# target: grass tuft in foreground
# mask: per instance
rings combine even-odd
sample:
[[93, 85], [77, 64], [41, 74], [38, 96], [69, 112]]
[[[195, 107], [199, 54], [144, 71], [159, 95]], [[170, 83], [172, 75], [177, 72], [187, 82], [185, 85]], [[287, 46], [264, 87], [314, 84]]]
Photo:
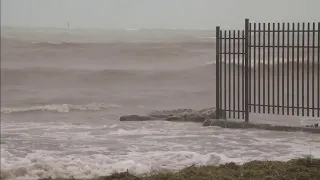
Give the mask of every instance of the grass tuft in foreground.
[[[242, 165], [238, 165], [234, 163], [228, 163], [223, 165], [215, 166], [199, 166], [201, 167], [192, 166], [188, 167], [176, 172], [158, 172], [153, 174], [136, 176], [126, 172], [119, 173], [115, 173], [109, 176], [101, 177], [94, 179], [97, 180], [320, 180], [320, 159], [312, 159], [310, 156], [305, 158], [295, 159], [286, 162], [274, 161], [253, 161], [246, 163]], [[58, 180], [72, 180], [73, 178], [68, 179], [55, 179]], [[51, 180], [50, 179], [41, 179], [44, 180]]]

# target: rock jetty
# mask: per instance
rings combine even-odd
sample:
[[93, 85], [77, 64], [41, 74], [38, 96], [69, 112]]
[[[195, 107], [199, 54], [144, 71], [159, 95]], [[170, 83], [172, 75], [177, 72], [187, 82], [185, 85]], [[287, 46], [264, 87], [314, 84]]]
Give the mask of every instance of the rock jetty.
[[[120, 117], [120, 121], [145, 121], [158, 120], [162, 120], [180, 122], [197, 122], [202, 123], [206, 121], [204, 120], [211, 119], [217, 119], [217, 112], [216, 108], [207, 108], [199, 110], [187, 109], [177, 109], [171, 110], [155, 111], [151, 112], [146, 115], [128, 115], [122, 116]], [[226, 115], [225, 111], [220, 111], [220, 119], [225, 119]]]
[[201, 110], [185, 109], [177, 109], [171, 110], [155, 111], [151, 112], [146, 115], [126, 115], [120, 117], [120, 121], [145, 121], [160, 120], [176, 122], [191, 122], [202, 123], [203, 126], [214, 126], [223, 128], [240, 129], [259, 129], [263, 130], [284, 131], [289, 131], [291, 132], [296, 131], [305, 132], [316, 133], [320, 134], [319, 123], [311, 125], [304, 127], [296, 127], [287, 125], [283, 125], [261, 124], [252, 122], [248, 123], [244, 121], [239, 121], [230, 119], [226, 120], [226, 111], [220, 110], [220, 118], [217, 118], [217, 112], [216, 108], [206, 108]]

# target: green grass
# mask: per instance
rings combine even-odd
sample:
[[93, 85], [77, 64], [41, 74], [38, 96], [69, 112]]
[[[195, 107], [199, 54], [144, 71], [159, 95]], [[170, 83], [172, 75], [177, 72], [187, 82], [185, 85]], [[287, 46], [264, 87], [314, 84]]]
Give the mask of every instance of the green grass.
[[[115, 173], [109, 176], [95, 178], [95, 180], [320, 180], [320, 159], [314, 159], [310, 157], [295, 159], [286, 162], [276, 161], [253, 161], [246, 163], [242, 165], [238, 165], [234, 163], [229, 163], [217, 166], [192, 166], [188, 167], [176, 172], [160, 172], [154, 173], [147, 175], [133, 175], [127, 172]], [[55, 179], [58, 180], [71, 180], [75, 178], [70, 178], [68, 179]], [[49, 180], [52, 178], [42, 179], [43, 180]]]

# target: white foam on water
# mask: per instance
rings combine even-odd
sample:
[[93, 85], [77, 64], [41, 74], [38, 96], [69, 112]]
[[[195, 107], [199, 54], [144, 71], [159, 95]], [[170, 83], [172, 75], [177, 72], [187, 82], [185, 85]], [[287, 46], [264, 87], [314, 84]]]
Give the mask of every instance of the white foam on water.
[[113, 173], [115, 171], [124, 171], [129, 170], [130, 172], [138, 174], [150, 172], [154, 170], [168, 169], [169, 170], [177, 170], [192, 164], [202, 165], [209, 164], [218, 164], [228, 162], [231, 160], [223, 154], [214, 153], [202, 154], [190, 151], [163, 151], [141, 152], [130, 152], [125, 155], [116, 157], [100, 154], [96, 154], [84, 156], [78, 155], [71, 155], [63, 156], [59, 155], [59, 152], [41, 151], [34, 151], [36, 152], [28, 154], [25, 158], [16, 158], [12, 161], [7, 161], [5, 156], [1, 162], [2, 167], [1, 171], [1, 179], [34, 179], [46, 177], [59, 178], [59, 177], [66, 178], [73, 176], [79, 178], [90, 178]]
[[124, 30], [129, 31], [138, 31], [142, 29], [134, 28], [129, 28]]
[[113, 108], [120, 108], [120, 106], [116, 105], [107, 105], [103, 103], [92, 103], [88, 104], [81, 105], [63, 104], [53, 104], [47, 105], [35, 106], [16, 108], [1, 108], [1, 113], [8, 113], [6, 114], [13, 113], [31, 112], [40, 111], [44, 111], [53, 112], [66, 113], [72, 111], [96, 111], [104, 109]]
[[[1, 179], [19, 179], [30, 180], [47, 177], [58, 178], [68, 178], [72, 176], [76, 178], [93, 178], [99, 176], [108, 175], [116, 171], [120, 172], [128, 170], [132, 173], [138, 174], [151, 172], [155, 170], [177, 170], [193, 164], [200, 165], [219, 164], [229, 162], [243, 163], [252, 160], [286, 160], [310, 154], [320, 159], [320, 138], [312, 134], [262, 131], [254, 130], [233, 130], [214, 127], [202, 127], [198, 124], [188, 123], [178, 123], [155, 121], [153, 122], [112, 123], [104, 126], [98, 125], [88, 125], [61, 123], [28, 123], [2, 122], [4, 127], [1, 132]], [[9, 139], [12, 133], [26, 133], [13, 141]]]
[[148, 165], [140, 163], [134, 160], [126, 160], [114, 159], [113, 157], [100, 154], [97, 154], [85, 156], [69, 155], [63, 157], [57, 152], [36, 151], [23, 158], [17, 158], [15, 162], [11, 161], [6, 161], [2, 162], [1, 179], [17, 179], [15, 178], [30, 180], [45, 177], [49, 177], [56, 178], [63, 177], [67, 178], [72, 176], [80, 178], [90, 178], [98, 176], [104, 174], [112, 174], [115, 170], [120, 171], [124, 171], [128, 169], [133, 172], [140, 173], [144, 173], [150, 171], [150, 167]]
[[[15, 162], [0, 161], [3, 168], [1, 170], [1, 179], [29, 179], [29, 180], [46, 177], [59, 178], [59, 177], [66, 178], [73, 176], [79, 178], [91, 178], [110, 174], [116, 171], [122, 172], [128, 170], [133, 173], [137, 174], [146, 173], [156, 170], [166, 169], [171, 170], [177, 170], [193, 164], [201, 165], [226, 163], [232, 161], [240, 164], [250, 160], [258, 159], [255, 157], [243, 157], [231, 158], [224, 154], [220, 153], [214, 153], [202, 154], [190, 151], [164, 151], [142, 152], [134, 152], [122, 157], [114, 157], [101, 154], [87, 155], [89, 156], [71, 155], [61, 157], [58, 153], [55, 155], [51, 152], [41, 152], [37, 151], [24, 158], [15, 158]], [[265, 158], [268, 159], [287, 160], [291, 157], [279, 157], [277, 158]]]
[[163, 134], [167, 131], [163, 130], [155, 129], [150, 129], [144, 128], [131, 130], [127, 130], [120, 128], [114, 131], [111, 131], [107, 134], [110, 135], [126, 136], [139, 135], [148, 135]]
[[111, 128], [115, 128], [119, 126], [116, 124], [114, 124], [109, 127]]

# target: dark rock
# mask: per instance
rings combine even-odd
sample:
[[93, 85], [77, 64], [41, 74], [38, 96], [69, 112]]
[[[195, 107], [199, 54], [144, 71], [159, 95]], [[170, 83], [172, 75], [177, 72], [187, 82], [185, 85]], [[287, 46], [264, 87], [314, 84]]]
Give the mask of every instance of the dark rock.
[[[217, 119], [217, 113], [216, 108], [207, 108], [205, 109], [200, 110], [184, 109], [178, 109], [170, 110], [156, 111], [149, 113], [147, 116], [133, 115], [124, 116], [120, 117], [120, 121], [139, 121], [160, 120], [172, 121], [181, 122], [198, 122], [202, 123], [203, 122], [207, 119]], [[226, 116], [226, 115], [225, 111], [220, 110], [220, 118], [225, 120]]]
[[310, 125], [306, 125], [306, 127], [314, 127], [318, 128], [319, 127], [319, 123], [315, 123], [317, 124]]
[[212, 121], [214, 121], [210, 119], [206, 119], [203, 123], [203, 126], [211, 126], [212, 125]]
[[[161, 111], [155, 111], [148, 114], [149, 116], [158, 118], [169, 119], [171, 120], [175, 119], [180, 121], [182, 120], [186, 121], [199, 122], [204, 122], [206, 118], [207, 119], [217, 119], [217, 113], [216, 108], [208, 108], [200, 110], [184, 109], [167, 110]], [[220, 117], [221, 119], [225, 119], [226, 118], [226, 114], [225, 111], [220, 110]]]
[[165, 119], [165, 120], [170, 121], [178, 121], [176, 122], [181, 121], [185, 121], [185, 118], [183, 117], [175, 116], [171, 116], [166, 118]]
[[217, 114], [218, 110], [217, 112], [216, 108], [205, 108], [207, 109], [203, 109], [199, 111], [198, 112], [198, 113], [203, 115], [207, 118], [205, 119], [226, 119], [226, 111], [224, 111], [220, 109], [219, 112], [220, 118], [217, 118]]
[[144, 121], [155, 120], [156, 118], [148, 116], [132, 115], [125, 115], [127, 116], [122, 116], [120, 117], [120, 121]]
[[196, 122], [200, 122], [200, 123], [204, 122], [207, 117], [208, 116], [206, 116], [203, 114], [189, 114], [185, 116], [185, 121]]
[[173, 110], [168, 110], [158, 111], [154, 111], [150, 113], [147, 114], [150, 116], [160, 118], [178, 117], [180, 117], [191, 113], [195, 111], [191, 109], [175, 109]]

